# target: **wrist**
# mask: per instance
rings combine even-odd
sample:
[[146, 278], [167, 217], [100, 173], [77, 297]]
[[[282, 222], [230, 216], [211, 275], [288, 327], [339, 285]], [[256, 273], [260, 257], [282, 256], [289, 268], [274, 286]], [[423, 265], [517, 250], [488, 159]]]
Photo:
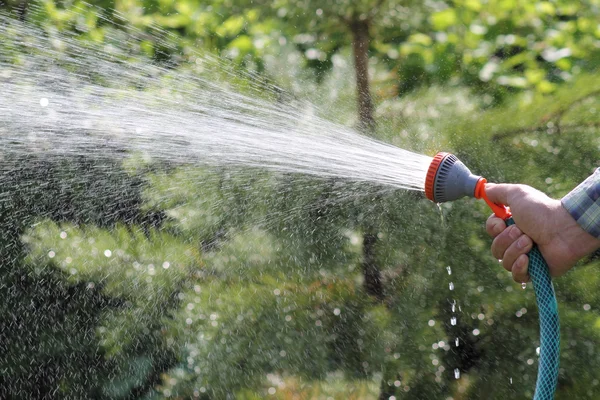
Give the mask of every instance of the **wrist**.
[[561, 202], [558, 202], [556, 209], [558, 216], [557, 221], [559, 222], [556, 228], [559, 236], [567, 245], [575, 261], [576, 261], [592, 253], [600, 248], [600, 239], [593, 236], [581, 227]]

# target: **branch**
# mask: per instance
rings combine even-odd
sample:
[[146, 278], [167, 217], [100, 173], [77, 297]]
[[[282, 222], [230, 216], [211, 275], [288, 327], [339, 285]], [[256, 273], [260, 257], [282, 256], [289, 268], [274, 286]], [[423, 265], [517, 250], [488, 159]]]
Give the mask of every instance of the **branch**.
[[493, 135], [491, 139], [493, 141], [497, 141], [515, 136], [521, 134], [528, 133], [543, 132], [549, 129], [546, 125], [548, 121], [554, 121], [557, 132], [560, 133], [563, 128], [569, 129], [600, 128], [600, 122], [574, 123], [563, 125], [562, 126], [561, 121], [565, 114], [572, 110], [577, 105], [590, 98], [595, 97], [600, 95], [600, 89], [597, 89], [586, 94], [578, 98], [569, 104], [543, 117], [538, 126], [526, 127], [503, 132]]
[[[546, 132], [549, 128], [544, 125], [540, 125], [542, 126], [527, 127], [501, 132], [492, 136], [491, 140], [495, 142], [513, 137], [522, 134], [527, 133]], [[600, 128], [600, 121], [593, 121], [595, 122], [578, 123], [566, 124], [561, 126], [561, 128], [566, 129], [596, 129]]]
[[542, 120], [542, 122], [546, 122], [551, 120], [555, 120], [558, 127], [563, 116], [575, 106], [590, 98], [600, 95], [600, 89], [589, 92], [589, 93], [575, 100], [566, 106], [555, 111], [546, 116]]

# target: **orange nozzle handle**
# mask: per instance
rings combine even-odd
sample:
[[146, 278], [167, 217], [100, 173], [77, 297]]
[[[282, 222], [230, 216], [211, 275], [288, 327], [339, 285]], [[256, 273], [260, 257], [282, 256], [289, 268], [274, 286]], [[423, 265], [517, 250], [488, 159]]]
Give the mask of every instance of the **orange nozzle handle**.
[[476, 185], [475, 190], [474, 197], [477, 199], [483, 199], [488, 205], [492, 210], [496, 216], [504, 220], [509, 219], [512, 215], [509, 208], [504, 205], [491, 202], [487, 196], [485, 189], [485, 185], [488, 181], [484, 178], [480, 178]]

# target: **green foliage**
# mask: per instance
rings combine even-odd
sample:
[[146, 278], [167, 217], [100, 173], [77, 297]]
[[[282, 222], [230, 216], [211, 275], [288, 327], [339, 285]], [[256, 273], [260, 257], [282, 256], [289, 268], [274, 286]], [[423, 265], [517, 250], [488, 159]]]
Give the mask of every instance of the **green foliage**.
[[314, 70], [319, 80], [333, 67], [332, 57], [351, 44], [353, 21], [368, 21], [372, 38], [370, 52], [373, 57], [384, 62], [390, 72], [387, 84], [396, 87], [395, 93], [402, 95], [424, 84], [465, 84], [486, 95], [481, 99], [488, 105], [498, 102], [513, 91], [530, 90], [543, 94], [555, 91], [559, 83], [569, 81], [582, 71], [594, 71], [598, 64], [600, 32], [596, 23], [599, 11], [595, 0], [588, 0], [576, 3], [558, 0], [534, 2], [464, 0], [459, 2], [435, 2], [431, 3], [365, 0], [360, 2], [340, 1], [281, 0], [274, 2], [213, 0], [206, 2], [191, 0], [173, 2], [141, 0], [61, 3], [54, 0], [40, 0], [40, 11], [31, 13], [32, 17], [51, 30], [57, 29], [76, 32], [81, 39], [102, 42], [112, 35], [113, 29], [123, 29], [134, 35], [140, 34], [121, 21], [126, 18], [133, 28], [153, 34], [140, 44], [143, 51], [158, 60], [168, 59], [178, 62], [199, 47], [217, 52], [248, 68], [264, 71], [266, 57], [276, 53], [282, 43], [292, 43], [302, 55], [306, 66]]
[[[431, 43], [421, 49], [403, 45], [404, 54], [421, 54], [424, 59], [421, 65], [430, 67], [427, 71], [431, 79], [438, 82], [441, 65], [448, 63], [460, 71], [459, 77], [467, 84], [478, 87], [493, 98], [505, 95], [506, 90], [533, 89], [541, 94], [555, 91], [557, 83], [568, 81], [576, 74], [583, 70], [593, 71], [596, 67], [599, 54], [596, 44], [599, 36], [596, 24], [590, 22], [598, 19], [598, 7], [595, 1], [572, 2], [562, 1], [528, 2], [467, 0], [441, 7], [429, 16]], [[460, 57], [446, 57], [451, 52], [459, 53]]]
[[[123, 162], [77, 158], [50, 162], [32, 157], [25, 161], [8, 154], [2, 160], [0, 215], [5, 229], [0, 240], [0, 322], [0, 397], [42, 398], [264, 398], [277, 385], [276, 397], [331, 395], [340, 398], [395, 397], [399, 399], [501, 399], [530, 397], [536, 377], [537, 317], [532, 289], [522, 291], [489, 254], [489, 240], [481, 228], [489, 210], [471, 199], [441, 206], [441, 212], [418, 194], [393, 191], [367, 185], [245, 170], [147, 165], [136, 154]], [[598, 53], [597, 2], [462, 1], [446, 3], [347, 1], [152, 1], [60, 2], [45, 0], [28, 16], [54, 36], [58, 30], [99, 46], [130, 38], [119, 57], [139, 59], [139, 53], [194, 75], [204, 67], [194, 64], [198, 49], [213, 51], [245, 67], [269, 74], [301, 97], [309, 97], [340, 123], [355, 123], [351, 63], [349, 59], [350, 21], [369, 19], [375, 89], [379, 97], [377, 137], [398, 146], [429, 155], [440, 149], [453, 151], [474, 170], [492, 180], [527, 183], [559, 198], [600, 165], [598, 125], [599, 91], [595, 69]], [[563, 328], [562, 361], [558, 398], [594, 398], [598, 381], [596, 345], [600, 339], [598, 260], [587, 261], [556, 283]], [[364, 231], [370, 225], [378, 239], [374, 250], [382, 267], [383, 301], [366, 293], [361, 268]], [[261, 81], [226, 70], [214, 78], [260, 96]], [[2, 58], [18, 64], [25, 49], [2, 41]], [[163, 83], [185, 85], [173, 81], [166, 72]]]

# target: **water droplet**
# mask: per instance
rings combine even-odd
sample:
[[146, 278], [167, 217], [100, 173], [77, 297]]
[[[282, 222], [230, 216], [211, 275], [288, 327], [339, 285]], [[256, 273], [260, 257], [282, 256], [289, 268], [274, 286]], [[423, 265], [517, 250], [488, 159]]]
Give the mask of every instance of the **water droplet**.
[[527, 283], [523, 282], [521, 285], [521, 286], [524, 291], [527, 287]]
[[170, 267], [170, 263], [167, 261], [165, 261], [162, 265], [162, 266], [164, 269], [168, 269]]
[[64, 231], [63, 230], [60, 234], [60, 238], [62, 239], [66, 239], [67, 237], [67, 233]]
[[449, 290], [452, 290], [450, 291], [454, 290], [454, 286], [453, 282], [450, 282], [449, 285]]
[[460, 377], [460, 370], [457, 368], [455, 368], [454, 371], [454, 375], [455, 379], [459, 379]]
[[112, 251], [108, 249], [107, 248], [104, 252], [105, 257], [111, 257], [112, 253]]
[[459, 347], [460, 342], [458, 337], [456, 338], [455, 339], [455, 347]]
[[456, 312], [456, 301], [454, 301], [451, 307], [451, 310], [452, 312]]
[[447, 266], [446, 269], [448, 273], [448, 275], [451, 275], [452, 271], [451, 272], [451, 267], [449, 266]]
[[339, 308], [335, 308], [333, 312], [336, 316], [340, 315], [341, 311]]
[[49, 100], [46, 98], [41, 98], [40, 101], [40, 106], [43, 107], [47, 107], [49, 104]]
[[451, 317], [451, 318], [450, 322], [452, 326], [455, 326], [457, 323], [457, 318], [455, 317]]
[[509, 379], [510, 384], [514, 383], [513, 382], [513, 378], [511, 376]]
[[537, 347], [536, 350], [536, 355], [539, 356], [540, 354], [540, 347]]

